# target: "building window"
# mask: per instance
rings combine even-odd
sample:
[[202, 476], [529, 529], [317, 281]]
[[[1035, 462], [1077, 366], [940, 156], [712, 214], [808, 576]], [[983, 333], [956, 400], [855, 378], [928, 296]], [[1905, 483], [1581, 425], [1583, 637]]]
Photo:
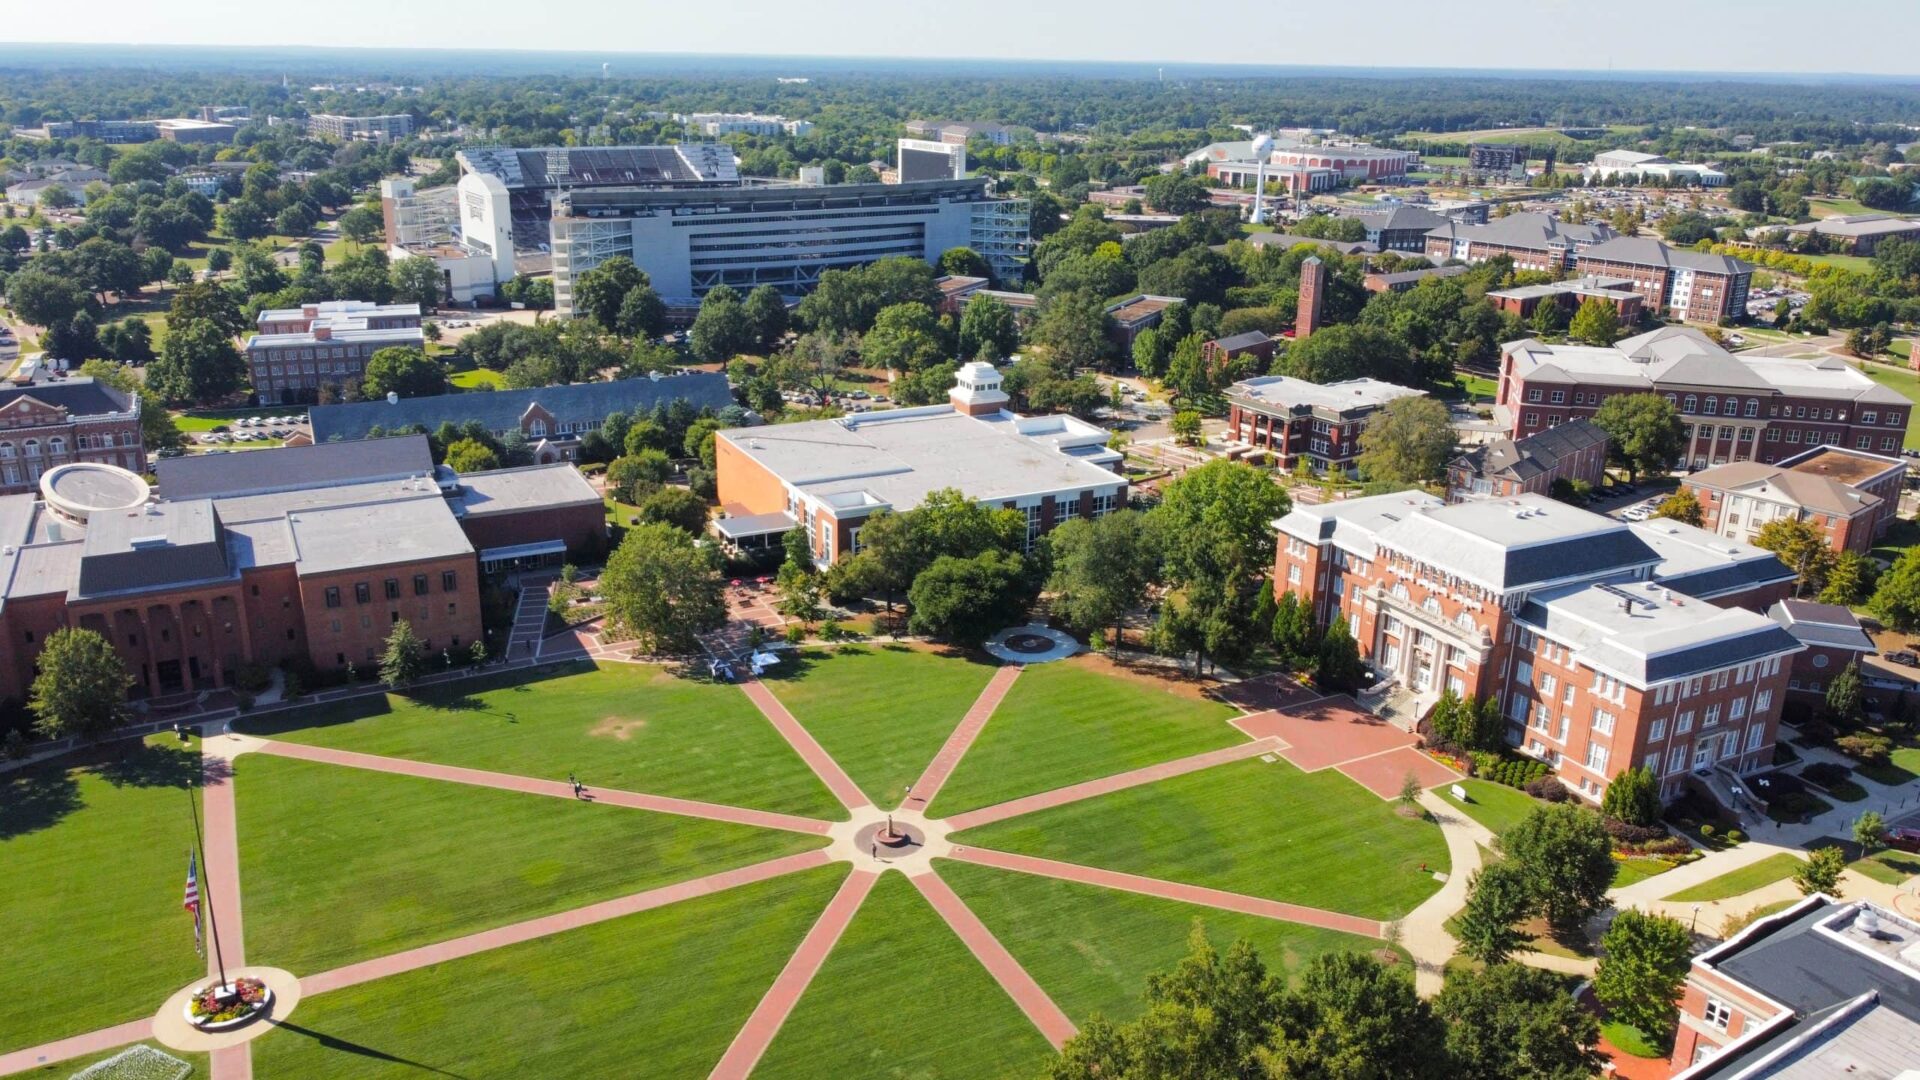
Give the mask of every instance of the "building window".
[[1756, 724], [1749, 728], [1746, 743], [1746, 749], [1750, 752], [1758, 749], [1764, 734], [1764, 725]]
[[1861, 413], [1860, 422], [1865, 425], [1872, 425], [1878, 423], [1878, 415], [1876, 410], [1866, 410]]
[[1663, 717], [1652, 720], [1647, 740], [1649, 743], [1663, 741], [1666, 731], [1666, 719]]
[[1706, 396], [1703, 401], [1701, 410], [1704, 415], [1712, 416], [1718, 414], [1717, 399], [1713, 396]]
[[1288, 571], [1288, 582], [1292, 585], [1297, 585], [1301, 583], [1302, 577], [1300, 565], [1294, 564], [1289, 566]]
[[356, 602], [359, 604], [366, 604], [370, 602], [371, 598], [370, 584], [366, 582], [360, 582], [355, 585], [355, 590]]
[[424, 596], [429, 594], [429, 583], [427, 575], [423, 574], [416, 574], [413, 578], [413, 594], [416, 596]]
[[325, 606], [329, 608], [337, 608], [341, 606], [341, 593], [339, 587], [327, 587], [325, 590]]
[[1092, 516], [1099, 517], [1110, 513], [1115, 509], [1116, 495], [1112, 494], [1095, 495], [1092, 500]]
[[1691, 709], [1679, 714], [1675, 727], [1675, 734], [1684, 734], [1691, 731], [1695, 714]]
[[1604, 776], [1608, 764], [1609, 752], [1607, 748], [1595, 743], [1589, 743], [1585, 764], [1587, 768]]
[[1697, 403], [1697, 396], [1689, 394], [1685, 397], [1682, 411], [1689, 414], [1694, 414], [1698, 412]]
[[442, 571], [441, 580], [443, 591], [454, 591], [456, 587], [456, 572], [451, 570]]
[[1759, 403], [1757, 399], [1749, 399], [1746, 406], [1745, 412], [1745, 416], [1749, 418], [1757, 418], [1759, 413]]
[[1756, 694], [1754, 708], [1755, 714], [1763, 713], [1770, 707], [1771, 701], [1771, 690], [1761, 690]]
[[1595, 732], [1605, 735], [1612, 735], [1616, 719], [1613, 714], [1605, 710], [1595, 709], [1593, 713], [1593, 728]]

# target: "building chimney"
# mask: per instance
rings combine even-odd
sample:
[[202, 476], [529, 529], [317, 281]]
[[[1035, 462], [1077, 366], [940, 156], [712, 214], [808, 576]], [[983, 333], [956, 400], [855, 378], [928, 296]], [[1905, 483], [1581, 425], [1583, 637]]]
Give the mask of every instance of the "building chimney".
[[327, 341], [331, 339], [331, 328], [324, 326], [317, 326], [312, 328], [312, 335], [316, 341]]

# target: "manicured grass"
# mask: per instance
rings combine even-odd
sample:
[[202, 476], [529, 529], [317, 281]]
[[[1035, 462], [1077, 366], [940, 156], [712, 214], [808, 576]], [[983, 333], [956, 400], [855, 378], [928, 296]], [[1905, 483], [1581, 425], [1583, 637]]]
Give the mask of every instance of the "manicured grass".
[[1672, 902], [1705, 902], [1722, 900], [1741, 895], [1791, 877], [1804, 860], [1790, 853], [1781, 852], [1675, 893], [1663, 899]]
[[1446, 845], [1436, 824], [1399, 817], [1394, 807], [1335, 770], [1306, 774], [1284, 761], [1269, 763], [1255, 759], [1236, 762], [965, 831], [952, 837], [955, 843], [1029, 854], [1384, 919], [1401, 917], [1440, 887], [1430, 873], [1450, 868]]
[[1872, 855], [1848, 864], [1850, 868], [1876, 881], [1890, 885], [1899, 886], [1920, 872], [1920, 854], [1891, 849], [1881, 849]]
[[1855, 767], [1856, 774], [1883, 785], [1896, 786], [1920, 778], [1920, 748], [1902, 747], [1893, 751], [1890, 760], [1858, 763]]
[[497, 389], [505, 387], [504, 379], [500, 373], [484, 368], [475, 368], [468, 371], [459, 372], [449, 375], [448, 380], [451, 385], [464, 390]]
[[1676, 864], [1663, 859], [1647, 857], [1616, 860], [1616, 874], [1611, 887], [1622, 888], [1673, 869]]
[[783, 660], [777, 677], [766, 684], [877, 805], [887, 809], [898, 805], [910, 785], [928, 765], [993, 675], [994, 666], [957, 655], [939, 654], [906, 646], [888, 645], [804, 650], [793, 664]]
[[420, 692], [413, 696], [388, 695], [251, 721], [244, 726], [248, 732], [301, 743], [555, 779], [575, 773], [588, 785], [838, 819], [846, 812], [737, 687], [678, 677], [661, 667], [580, 662], [561, 666], [551, 675], [518, 673]]
[[1816, 265], [1829, 265], [1858, 273], [1869, 273], [1874, 265], [1872, 258], [1850, 255], [1836, 254], [1802, 255]]
[[1084, 658], [1033, 667], [1022, 674], [929, 810], [942, 816], [1239, 743], [1245, 738], [1226, 723], [1236, 712], [1224, 704], [1196, 699], [1147, 681], [1103, 672], [1095, 659]]
[[1899, 339], [1892, 342], [1889, 346], [1889, 351], [1905, 360], [1910, 359], [1913, 345], [1912, 339]]
[[182, 750], [170, 737], [110, 745], [88, 755], [97, 763], [54, 762], [0, 775], [0, 919], [7, 928], [4, 960], [0, 960], [0, 1053], [150, 1015], [162, 1001], [206, 969], [193, 948], [191, 922], [180, 906], [192, 833], [187, 791], [199, 780], [198, 743]]
[[700, 1078], [708, 1074], [846, 875], [845, 867], [829, 866], [609, 921], [305, 999], [292, 1017], [254, 1045], [255, 1075], [266, 1077], [535, 1077], [539, 1076]]
[[1880, 213], [1855, 200], [1846, 198], [1828, 196], [1808, 198], [1809, 208], [1815, 218], [1830, 216], [1856, 215]]
[[818, 837], [260, 755], [242, 757], [236, 764], [249, 959], [305, 974], [819, 846]]
[[1221, 952], [1242, 938], [1253, 945], [1270, 971], [1288, 974], [1313, 957], [1325, 952], [1374, 950], [1385, 946], [1375, 939], [1026, 874], [943, 860], [938, 872], [1071, 1018], [1082, 1025], [1095, 1012], [1115, 1020], [1130, 1019], [1145, 1010], [1142, 998], [1148, 974], [1172, 969], [1188, 952], [1188, 940], [1197, 919], [1203, 922], [1209, 938]]
[[1463, 804], [1454, 798], [1449, 790], [1452, 785], [1444, 785], [1436, 789], [1444, 801], [1462, 811], [1497, 835], [1521, 820], [1542, 804], [1521, 790], [1486, 780], [1469, 778], [1456, 782], [1466, 789], [1472, 802]]
[[[129, 1046], [113, 1050], [29, 1069], [16, 1075], [34, 1077], [56, 1077], [65, 1080], [85, 1069], [133, 1048]], [[150, 1041], [139, 1045], [144, 1045], [188, 1064], [191, 1070], [182, 1080], [206, 1080], [210, 1075], [209, 1055], [184, 1052]]]
[[1635, 1057], [1654, 1059], [1667, 1057], [1667, 1053], [1637, 1028], [1622, 1022], [1610, 1021], [1602, 1024], [1601, 1033], [1608, 1043], [1623, 1052]]
[[755, 1070], [754, 1078], [886, 1077], [939, 1080], [1032, 1074], [1050, 1050], [1035, 1028], [903, 875], [890, 873], [881, 877]]

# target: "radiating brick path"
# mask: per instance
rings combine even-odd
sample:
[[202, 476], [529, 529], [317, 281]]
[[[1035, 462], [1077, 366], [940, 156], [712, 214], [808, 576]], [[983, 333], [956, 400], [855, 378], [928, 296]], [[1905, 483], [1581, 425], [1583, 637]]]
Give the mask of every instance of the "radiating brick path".
[[[760, 1061], [884, 870], [850, 848], [849, 834], [879, 815], [861, 789], [765, 686], [754, 680], [740, 688], [854, 818], [840, 823], [719, 804], [589, 787], [593, 801], [623, 807], [835, 838], [832, 846], [737, 868], [305, 976], [300, 981], [302, 994], [318, 994], [834, 863], [849, 860], [856, 865], [744, 1024], [711, 1075], [729, 1080], [746, 1077]], [[1251, 741], [970, 811], [939, 823], [954, 832], [1269, 753], [1301, 754], [1317, 767], [1340, 765], [1365, 783], [1416, 764], [1394, 748], [1395, 735], [1362, 727], [1333, 702], [1315, 701], [1299, 717], [1267, 712], [1245, 714], [1233, 722]], [[958, 861], [1378, 938], [1386, 932], [1380, 921], [1230, 892], [982, 848], [954, 847], [947, 855]], [[938, 874], [937, 863], [907, 876], [1046, 1039], [1057, 1048], [1076, 1032], [1072, 1021]], [[229, 969], [245, 963], [234, 786], [228, 770], [213, 767], [222, 752], [209, 746], [204, 804], [209, 888]], [[557, 798], [574, 797], [565, 782], [283, 742], [247, 740], [254, 750], [300, 760]], [[997, 671], [914, 785], [908, 807], [922, 809], [934, 800], [1003, 701], [1022, 668], [1010, 665]], [[152, 1037], [153, 1021], [145, 1019], [0, 1055], [0, 1075], [102, 1052]], [[212, 1055], [213, 1080], [252, 1080], [251, 1053], [246, 1044]], [[1270, 706], [1278, 698], [1304, 697], [1304, 691], [1277, 685], [1256, 687], [1242, 707]], [[1340, 743], [1300, 749], [1293, 741]]]
[[877, 872], [857, 869], [850, 874], [744, 1024], [712, 1072], [712, 1080], [737, 1080], [748, 1076], [768, 1048], [880, 876]]
[[1278, 751], [1278, 745], [1266, 739], [1231, 746], [1049, 791], [970, 811], [944, 819], [953, 832], [1028, 814], [1240, 760]]
[[822, 849], [763, 862], [465, 936], [350, 965], [300, 979], [303, 997], [338, 989], [628, 915], [826, 865], [833, 861]]
[[0, 1055], [0, 1076], [28, 1070], [38, 1066], [101, 1053], [147, 1039], [152, 1035], [153, 1021], [150, 1017]]
[[1075, 1025], [953, 890], [936, 874], [922, 874], [908, 878], [981, 962], [1047, 1040], [1057, 1050], [1078, 1031]]
[[[560, 798], [574, 798], [571, 786], [562, 780], [549, 780], [278, 741], [268, 741], [259, 749], [264, 753], [301, 760]], [[587, 797], [597, 803], [815, 835], [826, 835], [832, 824], [823, 820], [712, 803], [587, 786]]]
[[950, 853], [950, 858], [989, 867], [1049, 877], [1220, 909], [1374, 937], [1383, 937], [1385, 927], [1380, 921], [1237, 893], [982, 848], [956, 847]]
[[740, 684], [741, 689], [838, 799], [851, 811], [871, 808], [873, 804], [858, 786], [765, 686], [757, 679]]
[[921, 809], [932, 801], [1006, 696], [1023, 667], [1009, 664], [997, 670], [974, 704], [922, 774], [913, 784], [907, 805]]

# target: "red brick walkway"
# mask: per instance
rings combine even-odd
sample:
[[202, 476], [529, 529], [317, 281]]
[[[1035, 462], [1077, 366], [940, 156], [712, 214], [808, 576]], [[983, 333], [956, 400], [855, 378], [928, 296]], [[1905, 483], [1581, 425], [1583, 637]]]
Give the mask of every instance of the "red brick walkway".
[[1113, 792], [1268, 753], [1279, 752], [1280, 746], [1269, 740], [1244, 743], [1053, 790], [966, 812], [945, 820], [953, 832], [1024, 815]]
[[218, 1049], [210, 1054], [210, 1069], [212, 1080], [252, 1080], [251, 1041], [237, 1045]]
[[[210, 918], [218, 924], [219, 958], [230, 969], [246, 966], [239, 872], [240, 867], [234, 783], [230, 760], [203, 755], [203, 844], [206, 862], [204, 878], [211, 909]], [[210, 1064], [211, 1080], [252, 1080], [250, 1045], [245, 1043], [213, 1053]], [[208, 975], [217, 977], [219, 969], [214, 948], [208, 947], [207, 951]]]
[[878, 872], [853, 870], [756, 1007], [710, 1075], [713, 1080], [739, 1080], [748, 1076], [769, 1046], [878, 879]]
[[872, 802], [834, 760], [764, 685], [758, 679], [740, 683], [741, 689], [820, 778], [834, 795], [851, 811], [872, 807]]
[[457, 938], [350, 965], [301, 978], [302, 996], [314, 995], [499, 948], [789, 874], [830, 864], [832, 860], [823, 849], [775, 859]]
[[[542, 779], [278, 741], [266, 741], [260, 752], [289, 758], [545, 796], [573, 799], [572, 788], [564, 781]], [[817, 819], [703, 802], [587, 786], [588, 799], [597, 803], [815, 835], [826, 835], [832, 823]]]
[[961, 759], [977, 738], [1010, 689], [1023, 668], [1019, 665], [1008, 665], [997, 670], [983, 691], [926, 769], [912, 786], [907, 805], [923, 808], [935, 797]]
[[1403, 747], [1391, 751], [1345, 762], [1336, 767], [1338, 771], [1359, 783], [1385, 800], [1398, 797], [1407, 775], [1412, 774], [1422, 789], [1435, 787], [1461, 779], [1460, 773], [1413, 747]]
[[150, 1038], [152, 1032], [153, 1020], [149, 1017], [111, 1027], [0, 1055], [0, 1077], [40, 1066], [105, 1052]]
[[1315, 771], [1366, 756], [1416, 744], [1416, 737], [1362, 710], [1352, 698], [1342, 695], [1291, 705], [1283, 711], [1270, 711], [1239, 717], [1231, 723], [1252, 738], [1274, 737], [1286, 744], [1285, 757], [1303, 771]]
[[1022, 872], [1225, 910], [1374, 937], [1383, 937], [1384, 927], [1381, 921], [1214, 889], [1034, 857], [979, 848], [955, 847], [948, 856], [957, 860], [1007, 870]]
[[1077, 1027], [981, 921], [936, 873], [911, 876], [911, 881], [1056, 1050], [1077, 1033]]

